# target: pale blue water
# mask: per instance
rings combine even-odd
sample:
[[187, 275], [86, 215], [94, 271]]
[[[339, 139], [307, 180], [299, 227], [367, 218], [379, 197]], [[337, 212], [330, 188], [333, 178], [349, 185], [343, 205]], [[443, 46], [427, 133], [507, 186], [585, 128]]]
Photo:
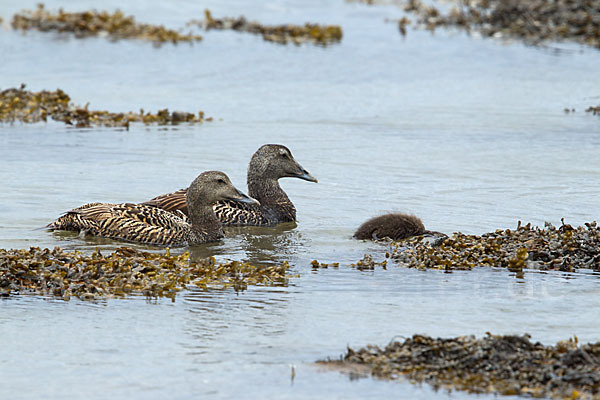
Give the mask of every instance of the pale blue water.
[[[210, 8], [215, 17], [244, 15], [264, 23], [313, 22], [340, 24], [344, 30], [343, 43], [325, 48], [310, 46], [282, 46], [233, 32], [208, 32], [201, 44], [156, 47], [139, 41], [110, 42], [101, 37], [79, 40], [47, 34], [0, 31], [0, 89], [26, 83], [31, 90], [63, 88], [78, 105], [90, 101], [90, 109], [204, 111], [216, 121], [199, 126], [74, 129], [57, 123], [0, 125], [0, 248], [55, 247], [86, 250], [119, 247], [119, 242], [85, 241], [75, 236], [49, 233], [40, 228], [68, 209], [92, 201], [141, 201], [188, 185], [199, 172], [209, 169], [223, 170], [244, 190], [247, 160], [264, 143], [285, 143], [302, 165], [320, 180], [318, 185], [288, 178], [281, 183], [298, 209], [298, 226], [273, 229], [236, 229], [222, 242], [192, 249], [193, 255], [266, 262], [289, 261], [296, 275], [285, 288], [252, 288], [240, 294], [230, 291], [186, 291], [171, 300], [148, 301], [138, 297], [94, 303], [21, 296], [0, 300], [0, 398], [271, 398], [416, 398], [449, 397], [425, 387], [370, 380], [350, 381], [346, 376], [314, 368], [312, 361], [341, 355], [347, 346], [384, 345], [395, 336], [421, 333], [446, 337], [467, 334], [530, 332], [534, 339], [550, 344], [576, 334], [581, 341], [598, 341], [599, 280], [596, 274], [527, 273], [522, 281], [507, 272], [488, 269], [448, 274], [391, 267], [363, 273], [347, 266], [369, 252], [383, 259], [383, 246], [351, 240], [352, 231], [367, 218], [388, 210], [419, 214], [428, 228], [448, 232], [479, 233], [516, 226], [517, 220], [559, 224], [561, 216], [574, 226], [599, 218], [600, 184], [600, 119], [582, 111], [600, 100], [600, 85], [595, 78], [600, 51], [560, 43], [563, 53], [444, 32], [409, 32], [404, 40], [386, 19], [402, 16], [398, 7], [365, 7], [341, 2], [179, 2], [50, 2], [46, 8], [72, 10], [120, 8], [141, 22], [163, 23], [176, 28]], [[33, 8], [36, 3], [0, 4], [0, 16], [7, 20], [22, 7]], [[339, 269], [311, 271], [310, 260], [342, 263]], [[564, 115], [564, 107], [576, 107], [577, 113]], [[478, 397], [453, 392], [452, 398]], [[296, 377], [291, 383], [291, 364], [295, 365]]]

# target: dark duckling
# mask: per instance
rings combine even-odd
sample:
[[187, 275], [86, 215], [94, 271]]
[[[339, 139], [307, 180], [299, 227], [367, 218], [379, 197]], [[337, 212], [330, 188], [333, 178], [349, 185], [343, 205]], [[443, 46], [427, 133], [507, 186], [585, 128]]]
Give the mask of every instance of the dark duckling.
[[84, 232], [97, 236], [151, 245], [172, 246], [184, 246], [216, 241], [225, 236], [222, 227], [214, 212], [213, 206], [216, 202], [225, 200], [249, 204], [258, 204], [256, 200], [249, 198], [234, 187], [226, 174], [218, 171], [207, 171], [199, 175], [191, 184], [186, 194], [185, 198], [189, 215], [171, 212], [147, 205], [128, 203], [119, 204], [91, 203], [69, 211], [46, 227], [52, 230], [67, 230]]
[[[275, 144], [265, 144], [254, 153], [249, 163], [247, 176], [248, 192], [251, 197], [259, 201], [260, 205], [249, 205], [236, 203], [229, 201], [218, 202], [214, 207], [215, 212], [220, 221], [226, 225], [272, 225], [284, 222], [292, 222], [296, 220], [296, 210], [293, 204], [279, 184], [278, 179], [286, 177], [293, 177], [316, 183], [318, 181], [295, 160], [287, 147]], [[184, 200], [187, 189], [182, 189], [175, 192], [159, 196], [142, 204], [154, 206], [170, 211], [179, 211], [187, 215], [187, 208]]]
[[402, 240], [413, 236], [426, 235], [445, 235], [441, 233], [426, 230], [420, 218], [415, 216], [401, 213], [390, 213], [379, 216], [370, 219], [361, 225], [354, 234], [353, 237], [359, 239], [373, 240], [382, 239], [387, 237], [393, 240]]

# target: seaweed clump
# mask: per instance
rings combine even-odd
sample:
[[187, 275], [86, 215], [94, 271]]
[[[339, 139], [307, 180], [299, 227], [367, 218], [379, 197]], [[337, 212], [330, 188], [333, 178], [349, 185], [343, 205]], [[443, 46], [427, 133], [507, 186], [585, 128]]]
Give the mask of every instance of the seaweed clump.
[[600, 105], [596, 106], [591, 106], [585, 110], [587, 113], [591, 113], [594, 115], [600, 116]]
[[338, 262], [330, 263], [319, 263], [319, 261], [317, 260], [313, 260], [311, 263], [313, 270], [322, 269], [326, 269], [330, 267], [335, 268], [339, 268], [339, 264]]
[[[382, 261], [378, 262], [373, 259], [372, 255], [366, 253], [363, 258], [355, 263], [350, 265], [360, 271], [369, 270], [374, 270], [377, 266], [381, 266], [385, 270], [387, 265], [387, 260]], [[389, 253], [386, 253], [386, 259], [389, 255]]]
[[419, 239], [409, 242], [412, 246], [403, 246], [406, 242], [393, 242], [392, 258], [410, 267], [422, 269], [430, 268], [448, 270], [469, 270], [478, 266], [502, 267], [521, 275], [524, 268], [546, 270], [575, 271], [580, 268], [600, 271], [600, 229], [595, 222], [587, 223], [582, 227], [574, 228], [563, 221], [559, 229], [548, 223], [544, 228], [532, 227], [531, 224], [523, 225], [519, 222], [516, 230], [499, 230], [479, 236], [455, 233], [435, 247]]
[[197, 114], [176, 111], [170, 113], [168, 109], [159, 110], [156, 114], [142, 110], [135, 112], [117, 113], [105, 111], [89, 110], [87, 105], [83, 107], [77, 107], [72, 104], [68, 95], [63, 90], [33, 92], [25, 90], [25, 85], [21, 85], [20, 88], [10, 88], [0, 92], [0, 123], [11, 123], [18, 121], [28, 123], [47, 122], [48, 117], [54, 120], [78, 127], [100, 126], [129, 128], [130, 122], [142, 122], [146, 124], [156, 123], [161, 125], [176, 124], [184, 122], [193, 123], [201, 123], [205, 121], [212, 121], [212, 118], [204, 118], [204, 112], [201, 111]]
[[184, 34], [164, 27], [136, 22], [134, 16], [127, 16], [118, 10], [113, 13], [102, 11], [66, 12], [61, 9], [56, 13], [51, 13], [45, 9], [44, 4], [39, 3], [36, 10], [25, 10], [14, 15], [12, 21], [12, 29], [29, 30], [34, 29], [44, 32], [52, 31], [73, 33], [77, 39], [92, 36], [107, 35], [111, 40], [130, 39], [138, 39], [151, 41], [158, 45], [167, 42], [175, 44], [179, 42], [194, 42], [202, 40], [202, 36], [189, 33]]
[[316, 24], [307, 23], [303, 26], [299, 25], [286, 24], [273, 26], [263, 25], [257, 22], [248, 22], [244, 16], [237, 18], [223, 18], [221, 19], [213, 18], [209, 10], [205, 10], [205, 21], [190, 21], [190, 24], [198, 25], [207, 30], [234, 30], [240, 32], [246, 32], [263, 36], [263, 40], [284, 44], [292, 43], [298, 45], [308, 42], [324, 46], [341, 41], [343, 35], [341, 27], [337, 25], [327, 25], [323, 26]]
[[600, 0], [559, 0], [550, 2], [543, 0], [488, 0], [484, 1], [474, 0], [461, 1], [459, 6], [452, 8], [448, 15], [443, 15], [434, 7], [425, 5], [419, 0], [409, 0], [405, 10], [416, 13], [420, 25], [432, 30], [439, 26], [453, 26], [468, 30], [475, 29], [485, 36], [501, 38], [505, 37], [519, 38], [529, 43], [538, 44], [543, 41], [552, 40], [570, 40], [600, 48]]
[[[401, 5], [405, 11], [415, 16], [415, 27], [432, 31], [440, 27], [453, 27], [467, 32], [476, 31], [485, 36], [499, 38], [517, 38], [531, 44], [537, 45], [545, 41], [572, 41], [595, 47], [600, 49], [600, 0], [556, 0], [552, 1], [540, 0], [455, 0], [447, 13], [437, 8], [429, 2], [419, 0], [393, 1], [391, 2]], [[401, 34], [406, 35], [406, 26], [412, 22], [404, 17], [397, 22]], [[391, 3], [387, 1], [363, 0], [359, 2], [370, 5]]]
[[123, 247], [106, 256], [97, 251], [89, 255], [78, 252], [67, 252], [57, 247], [52, 250], [33, 247], [28, 250], [22, 249], [0, 250], [0, 294], [5, 296], [15, 293], [32, 293], [57, 296], [69, 301], [71, 295], [84, 299], [94, 299], [110, 297], [121, 297], [131, 294], [139, 294], [155, 297], [162, 296], [174, 299], [176, 292], [192, 284], [201, 288], [232, 288], [238, 291], [246, 290], [249, 285], [286, 285], [289, 265], [286, 261], [281, 266], [257, 266], [242, 262], [234, 261], [217, 264], [214, 257], [192, 261], [188, 252], [172, 256], [167, 248], [166, 254], [149, 253]]
[[383, 349], [372, 345], [356, 350], [349, 348], [342, 361], [322, 361], [318, 363], [343, 370], [356, 366], [364, 366], [375, 377], [386, 379], [406, 378], [413, 382], [426, 382], [434, 387], [467, 391], [473, 393], [495, 393], [503, 395], [519, 395], [535, 397], [572, 398], [597, 398], [600, 394], [600, 342], [578, 346], [576, 338], [559, 342], [553, 346], [545, 346], [538, 342], [531, 343], [529, 335], [510, 335], [502, 336], [489, 334], [479, 340], [470, 335], [447, 339], [416, 335], [403, 341], [392, 342]]

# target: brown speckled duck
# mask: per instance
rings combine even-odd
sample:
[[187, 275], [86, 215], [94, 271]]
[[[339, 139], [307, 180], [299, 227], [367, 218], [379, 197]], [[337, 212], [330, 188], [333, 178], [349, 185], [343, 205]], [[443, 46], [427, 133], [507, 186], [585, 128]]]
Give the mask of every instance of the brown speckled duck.
[[192, 183], [186, 193], [185, 199], [189, 216], [179, 212], [170, 212], [154, 207], [141, 204], [125, 203], [121, 204], [91, 203], [69, 211], [47, 226], [50, 230], [62, 230], [81, 231], [97, 236], [151, 245], [172, 246], [184, 246], [216, 241], [225, 236], [222, 227], [214, 212], [213, 205], [219, 201], [229, 201], [250, 204], [259, 204], [256, 200], [249, 198], [234, 187], [226, 174], [218, 171], [207, 171], [199, 175]]
[[[261, 205], [249, 205], [226, 201], [219, 202], [214, 205], [214, 210], [219, 220], [226, 225], [272, 225], [283, 222], [291, 222], [296, 220], [296, 210], [293, 204], [279, 184], [278, 179], [286, 177], [293, 177], [316, 183], [317, 179], [305, 170], [293, 157], [289, 149], [283, 145], [271, 144], [265, 144], [254, 153], [249, 163], [247, 176], [248, 192], [251, 197], [259, 201]], [[170, 211], [179, 211], [187, 215], [187, 208], [185, 200], [186, 189], [182, 189], [175, 192], [159, 196], [142, 204], [158, 207]]]
[[426, 230], [421, 220], [417, 216], [399, 213], [389, 213], [369, 219], [359, 227], [352, 237], [359, 239], [374, 240], [386, 238], [390, 238], [394, 240], [400, 240], [419, 235], [426, 235], [445, 236], [443, 233]]

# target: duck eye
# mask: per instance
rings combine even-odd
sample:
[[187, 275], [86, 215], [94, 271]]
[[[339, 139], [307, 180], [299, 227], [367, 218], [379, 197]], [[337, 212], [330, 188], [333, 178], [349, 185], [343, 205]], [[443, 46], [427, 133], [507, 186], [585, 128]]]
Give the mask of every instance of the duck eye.
[[222, 184], [224, 184], [227, 183], [223, 180], [225, 179], [219, 178], [217, 179], [217, 183]]

